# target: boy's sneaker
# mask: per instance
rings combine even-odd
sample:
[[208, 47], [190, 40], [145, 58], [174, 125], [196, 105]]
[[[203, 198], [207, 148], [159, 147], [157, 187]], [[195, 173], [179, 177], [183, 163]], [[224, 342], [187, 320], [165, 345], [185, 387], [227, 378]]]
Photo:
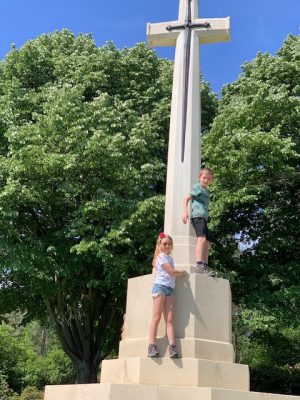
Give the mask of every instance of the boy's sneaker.
[[159, 357], [159, 353], [157, 349], [157, 346], [154, 344], [149, 344], [148, 349], [148, 357]]
[[208, 276], [215, 277], [219, 276], [217, 275], [219, 274], [207, 265], [209, 264], [204, 263], [204, 265], [208, 272]]
[[196, 266], [196, 273], [207, 273], [204, 263], [200, 262], [202, 263], [197, 263]]
[[169, 350], [170, 358], [179, 358], [179, 356], [176, 346], [176, 344], [171, 344], [173, 345], [169, 345]]
[[197, 263], [196, 266], [196, 273], [200, 273], [205, 274], [212, 277], [216, 277], [217, 276], [217, 272], [212, 270], [208, 265], [209, 264], [203, 263]]

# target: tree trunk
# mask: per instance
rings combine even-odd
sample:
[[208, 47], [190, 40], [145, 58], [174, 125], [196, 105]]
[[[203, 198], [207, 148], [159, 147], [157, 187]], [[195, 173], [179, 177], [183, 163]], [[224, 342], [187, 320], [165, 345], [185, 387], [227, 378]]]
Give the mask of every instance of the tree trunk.
[[44, 357], [46, 354], [46, 346], [47, 330], [44, 328], [42, 328], [41, 336], [40, 341], [40, 355]]
[[98, 368], [94, 365], [85, 360], [83, 360], [79, 362], [73, 362], [76, 374], [76, 383], [80, 384], [93, 383], [97, 383], [97, 372]]

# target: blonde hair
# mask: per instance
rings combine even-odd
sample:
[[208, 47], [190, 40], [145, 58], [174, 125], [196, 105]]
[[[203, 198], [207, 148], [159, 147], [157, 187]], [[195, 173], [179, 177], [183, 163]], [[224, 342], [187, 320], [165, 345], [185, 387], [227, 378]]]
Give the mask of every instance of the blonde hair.
[[207, 167], [205, 167], [201, 169], [199, 173], [199, 179], [203, 173], [206, 172], [212, 176], [212, 178], [214, 178], [214, 174], [213, 170]]
[[164, 233], [160, 233], [158, 236], [156, 243], [156, 245], [152, 262], [152, 266], [154, 269], [155, 265], [156, 257], [158, 256], [161, 251], [161, 246], [162, 240], [166, 238], [170, 240], [172, 244], [172, 249], [173, 247], [173, 241], [172, 237]]

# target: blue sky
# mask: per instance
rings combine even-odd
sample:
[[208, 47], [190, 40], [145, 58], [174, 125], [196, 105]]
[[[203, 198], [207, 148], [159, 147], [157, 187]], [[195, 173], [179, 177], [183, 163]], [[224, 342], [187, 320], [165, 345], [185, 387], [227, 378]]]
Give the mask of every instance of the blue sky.
[[[19, 48], [27, 41], [43, 34], [66, 28], [75, 34], [82, 33], [91, 33], [97, 45], [102, 46], [105, 42], [110, 40], [114, 42], [118, 48], [131, 47], [138, 43], [146, 40], [146, 22], [160, 22], [176, 20], [178, 15], [178, 6], [179, 0], [30, 0], [0, 0], [0, 59], [4, 59], [13, 43]], [[218, 94], [221, 90], [222, 86], [237, 79], [241, 72], [241, 66], [244, 62], [252, 60], [259, 51], [274, 54], [281, 46], [289, 33], [300, 35], [300, 0], [199, 0], [199, 17], [204, 18], [212, 18], [231, 17], [231, 39], [230, 43], [211, 44], [201, 46], [201, 57], [200, 61], [204, 79], [211, 83], [212, 89]], [[171, 48], [158, 48], [156, 53], [161, 57], [173, 59], [175, 50]]]

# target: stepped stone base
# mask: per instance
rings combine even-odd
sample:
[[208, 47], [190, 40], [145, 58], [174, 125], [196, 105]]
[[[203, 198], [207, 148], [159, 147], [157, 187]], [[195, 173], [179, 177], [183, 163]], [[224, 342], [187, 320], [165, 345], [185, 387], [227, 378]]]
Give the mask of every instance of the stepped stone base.
[[[232, 344], [218, 341], [210, 340], [187, 338], [178, 338], [176, 341], [177, 348], [181, 356], [185, 358], [197, 358], [217, 361], [230, 362], [234, 362], [234, 353]], [[119, 358], [144, 357], [147, 353], [149, 338], [141, 338], [139, 339], [126, 339], [121, 341], [119, 347]], [[166, 337], [157, 339], [157, 345], [159, 353], [162, 357], [169, 356], [168, 351], [168, 342]]]
[[207, 360], [190, 358], [177, 359], [163, 358], [156, 358], [152, 359], [147, 357], [138, 357], [134, 358], [106, 360], [102, 361], [101, 378], [101, 382], [103, 383], [160, 385], [168, 385], [200, 387], [215, 387], [249, 391], [249, 371], [247, 365], [219, 362]]
[[231, 390], [225, 389], [205, 387], [185, 387], [149, 385], [144, 385], [104, 384], [87, 384], [85, 385], [60, 385], [46, 386], [44, 400], [123, 400], [200, 400], [300, 400], [300, 396], [291, 396], [263, 393]]
[[149, 325], [152, 311], [151, 288], [153, 276], [147, 275], [129, 280], [128, 287], [124, 339], [120, 342], [118, 359], [102, 361], [101, 384], [46, 386], [44, 400], [300, 400], [300, 396], [289, 396], [249, 392], [249, 373], [248, 366], [234, 363], [233, 347], [231, 343], [231, 296], [229, 282], [223, 279], [213, 278], [199, 274], [191, 274], [184, 279], [178, 279], [175, 292], [176, 300], [176, 309], [174, 323], [177, 345], [182, 358], [170, 359], [167, 352], [167, 341], [165, 337], [165, 323], [161, 320], [157, 343], [161, 357], [154, 359], [147, 358]]

